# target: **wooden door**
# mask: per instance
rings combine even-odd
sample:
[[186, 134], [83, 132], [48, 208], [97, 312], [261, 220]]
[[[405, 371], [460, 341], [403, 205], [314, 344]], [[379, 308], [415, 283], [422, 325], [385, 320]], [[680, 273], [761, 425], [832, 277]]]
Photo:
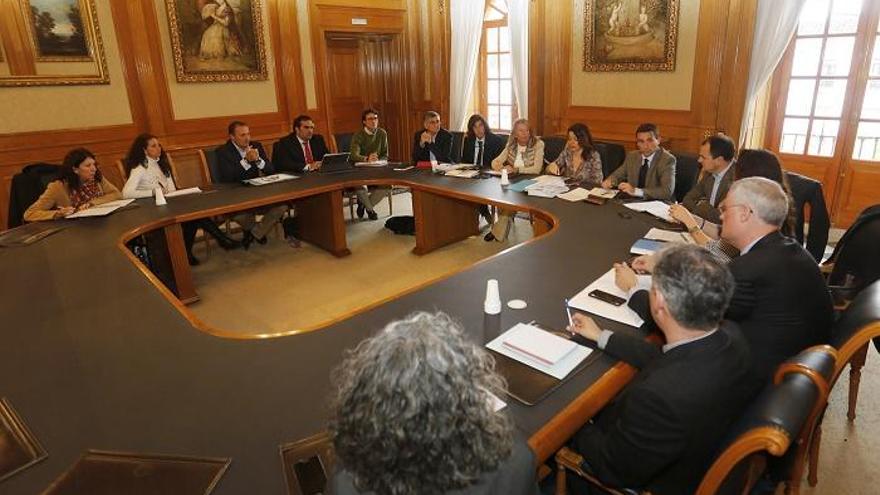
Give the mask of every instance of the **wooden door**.
[[370, 36], [363, 40], [364, 67], [367, 79], [367, 94], [369, 105], [380, 112], [380, 125], [387, 131], [389, 139], [389, 155], [392, 160], [407, 160], [409, 155], [409, 134], [406, 123], [404, 106], [405, 98], [405, 86], [402, 81], [403, 76], [402, 49], [400, 35]]
[[348, 132], [355, 132], [361, 127], [360, 116], [362, 111], [367, 105], [364, 67], [359, 37], [349, 36], [345, 37], [328, 35], [327, 40], [327, 70], [330, 90], [328, 96], [328, 102], [330, 119], [330, 127], [333, 133], [338, 134]]

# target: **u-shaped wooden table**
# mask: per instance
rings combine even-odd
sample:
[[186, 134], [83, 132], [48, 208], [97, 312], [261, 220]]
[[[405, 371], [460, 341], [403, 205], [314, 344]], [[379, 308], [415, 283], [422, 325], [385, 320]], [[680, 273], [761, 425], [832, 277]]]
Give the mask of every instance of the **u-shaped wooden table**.
[[[627, 255], [630, 245], [656, 223], [613, 202], [602, 206], [533, 197], [501, 189], [497, 179], [473, 180], [442, 177], [415, 170], [370, 169], [335, 175], [311, 174], [300, 179], [261, 187], [237, 187], [171, 199], [163, 208], [141, 199], [138, 207], [103, 218], [77, 220], [68, 228], [28, 247], [0, 249], [2, 336], [0, 342], [0, 397], [6, 397], [48, 453], [48, 458], [0, 482], [3, 494], [32, 494], [46, 488], [88, 449], [231, 458], [233, 463], [213, 492], [219, 494], [284, 494], [285, 486], [278, 446], [317, 433], [325, 428], [332, 369], [341, 361], [342, 353], [389, 322], [416, 310], [443, 310], [458, 319], [476, 341], [487, 342], [517, 322], [535, 320], [561, 329], [567, 323], [562, 303]], [[285, 201], [298, 204], [303, 238], [339, 256], [347, 254], [342, 204], [342, 189], [363, 184], [411, 187], [417, 228], [415, 253], [422, 254], [477, 232], [476, 205], [487, 203], [532, 213], [537, 237], [443, 278], [318, 327], [241, 338], [200, 322], [180, 299], [197, 297], [180, 244], [179, 222]], [[602, 408], [633, 376], [633, 368], [603, 356], [531, 408], [508, 398], [508, 410], [541, 462], [552, 454], [589, 418]], [[131, 254], [124, 242], [143, 233], [164, 228], [179, 298]], [[529, 308], [519, 311], [505, 309], [499, 317], [485, 318], [482, 307], [487, 278], [499, 279], [502, 299], [525, 299]], [[623, 325], [602, 321], [608, 329], [624, 330]]]

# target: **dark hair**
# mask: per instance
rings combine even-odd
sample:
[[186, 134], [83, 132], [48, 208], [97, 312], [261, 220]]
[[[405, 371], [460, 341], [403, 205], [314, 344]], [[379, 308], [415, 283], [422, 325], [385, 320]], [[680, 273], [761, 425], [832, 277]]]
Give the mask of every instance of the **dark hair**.
[[710, 136], [703, 140], [702, 145], [709, 144], [711, 156], [714, 158], [723, 157], [725, 161], [730, 162], [736, 154], [735, 145], [732, 139], [723, 133], [717, 133], [717, 134]]
[[793, 236], [796, 217], [792, 192], [778, 156], [771, 151], [764, 149], [742, 149], [739, 154], [735, 163], [734, 174], [734, 181], [750, 177], [763, 177], [778, 182], [788, 197], [790, 206], [788, 217], [781, 231], [786, 235]]
[[228, 134], [230, 135], [234, 135], [235, 131], [238, 127], [244, 126], [248, 125], [242, 121], [237, 120], [233, 120], [228, 126]]
[[582, 160], [589, 161], [595, 148], [591, 133], [587, 125], [580, 123], [576, 123], [569, 127], [567, 131], [573, 133], [582, 149]]
[[652, 276], [652, 283], [655, 290], [662, 294], [672, 317], [680, 324], [689, 329], [709, 331], [717, 327], [722, 319], [733, 293], [735, 284], [733, 277], [727, 266], [720, 263], [706, 250], [695, 245], [679, 244], [664, 249], [659, 252]]
[[659, 132], [659, 128], [656, 124], [650, 123], [642, 123], [637, 127], [636, 134], [649, 132], [653, 134], [654, 138], [658, 138], [660, 136]]
[[[67, 153], [62, 163], [62, 169], [60, 175], [60, 180], [67, 185], [70, 191], [76, 191], [82, 187], [79, 176], [75, 173], [74, 169], [78, 167], [83, 162], [88, 158], [95, 159], [95, 155], [87, 149], [82, 148], [76, 148]], [[103, 177], [96, 165], [95, 181], [100, 183]]]
[[294, 129], [298, 129], [302, 123], [306, 121], [313, 120], [310, 116], [303, 114], [301, 114], [296, 117], [293, 122], [293, 127]]
[[364, 110], [361, 115], [361, 119], [362, 123], [365, 122], [368, 115], [373, 114], [377, 116], [378, 117], [379, 116], [379, 112], [373, 108], [372, 107]]
[[478, 122], [482, 122], [486, 135], [492, 134], [491, 128], [488, 123], [482, 115], [478, 114], [473, 114], [468, 120], [467, 125], [467, 129], [466, 133], [468, 138], [474, 138], [476, 137], [473, 129]]
[[[150, 140], [158, 138], [150, 133], [142, 133], [136, 137], [131, 146], [128, 153], [124, 159], [126, 176], [129, 176], [134, 168], [140, 166], [146, 166], [146, 155], [145, 150]], [[163, 147], [158, 162], [159, 166], [163, 174], [167, 177], [171, 177], [171, 169], [169, 159]]]

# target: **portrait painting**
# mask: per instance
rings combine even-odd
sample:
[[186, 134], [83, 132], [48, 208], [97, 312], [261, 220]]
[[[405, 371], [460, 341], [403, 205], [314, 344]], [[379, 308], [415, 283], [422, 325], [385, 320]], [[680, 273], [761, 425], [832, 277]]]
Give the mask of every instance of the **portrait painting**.
[[264, 80], [268, 78], [264, 45], [261, 0], [166, 0], [177, 82], [214, 82]]
[[95, 41], [90, 38], [93, 32], [93, 25], [97, 22], [94, 13], [93, 0], [26, 0], [26, 7], [29, 13], [28, 28], [33, 38], [37, 61], [92, 61], [90, 46]]
[[678, 34], [679, 0], [585, 0], [583, 71], [675, 71], [676, 46]]

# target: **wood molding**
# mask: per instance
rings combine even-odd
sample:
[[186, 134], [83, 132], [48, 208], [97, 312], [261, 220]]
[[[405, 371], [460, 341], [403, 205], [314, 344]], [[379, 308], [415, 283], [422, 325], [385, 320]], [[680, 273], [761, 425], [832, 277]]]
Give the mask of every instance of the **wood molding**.
[[30, 38], [24, 24], [28, 22], [27, 17], [20, 7], [21, 3], [16, 0], [0, 0], [0, 42], [3, 46], [7, 64], [12, 75], [32, 75], [36, 74], [34, 54], [29, 43]]

